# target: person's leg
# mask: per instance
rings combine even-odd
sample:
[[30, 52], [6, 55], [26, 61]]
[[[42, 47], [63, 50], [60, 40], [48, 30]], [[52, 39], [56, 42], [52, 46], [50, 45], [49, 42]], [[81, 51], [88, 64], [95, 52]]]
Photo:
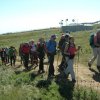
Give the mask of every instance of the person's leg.
[[49, 75], [48, 73], [49, 76], [54, 75], [54, 64], [53, 66], [54, 60], [54, 55], [50, 55], [49, 58], [49, 65], [50, 63], [49, 68]]
[[25, 54], [24, 57], [24, 65], [27, 70], [28, 68], [29, 58], [29, 54]]
[[16, 57], [16, 56], [13, 56], [13, 64], [15, 67]]
[[91, 59], [89, 60], [88, 65], [91, 69], [91, 66], [97, 57], [97, 48], [93, 48], [93, 55]]
[[69, 59], [68, 63], [69, 69], [69, 71], [71, 75], [72, 81], [75, 81], [75, 75], [74, 71], [73, 66], [74, 59]]
[[100, 73], [100, 48], [99, 46], [97, 53], [98, 53], [97, 57], [98, 55], [97, 60], [97, 68]]
[[67, 67], [64, 71], [64, 72], [67, 76], [69, 74], [69, 70], [70, 68], [69, 67], [71, 66], [67, 66], [68, 64], [69, 58], [70, 57], [65, 57], [66, 63], [67, 65], [66, 65]]
[[12, 61], [13, 59], [11, 55], [10, 59], [10, 63], [12, 67]]

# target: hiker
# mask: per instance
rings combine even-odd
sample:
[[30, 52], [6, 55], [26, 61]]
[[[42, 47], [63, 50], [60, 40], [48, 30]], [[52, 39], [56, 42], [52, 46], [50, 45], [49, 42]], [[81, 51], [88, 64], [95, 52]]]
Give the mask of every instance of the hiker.
[[49, 66], [48, 77], [53, 77], [54, 75], [54, 64], [53, 66], [54, 61], [54, 57], [56, 54], [56, 48], [57, 44], [55, 40], [56, 39], [56, 35], [52, 35], [50, 39], [47, 43], [47, 54], [49, 62]]
[[44, 39], [45, 38], [40, 38], [38, 43], [37, 44], [37, 49], [39, 60], [39, 68], [38, 73], [42, 73], [40, 72], [44, 73], [45, 72], [44, 69], [44, 61], [46, 49], [46, 45]]
[[37, 68], [38, 64], [38, 61], [37, 48], [34, 40], [31, 40], [30, 43], [30, 54], [31, 64], [36, 66]]
[[17, 52], [15, 48], [16, 47], [10, 46], [9, 51], [9, 55], [11, 67], [13, 64], [15, 67], [16, 58], [16, 54]]
[[22, 51], [23, 43], [21, 43], [19, 49], [19, 54], [21, 65], [23, 62], [23, 55]]
[[22, 50], [23, 62], [25, 69], [28, 70], [29, 69], [28, 65], [29, 63], [29, 59], [30, 47], [28, 43], [23, 43], [22, 48]]
[[62, 35], [58, 45], [62, 55], [62, 59], [60, 64], [59, 67], [59, 71], [63, 71], [63, 67], [65, 67], [63, 65], [65, 64], [65, 60], [64, 49], [67, 42], [68, 44], [70, 35], [69, 33], [64, 34], [66, 35], [62, 34]]
[[5, 48], [6, 56], [6, 63], [9, 63], [9, 48], [7, 47]]
[[2, 65], [6, 65], [6, 55], [5, 48], [2, 48], [1, 52], [0, 53], [2, 64]]
[[74, 58], [76, 53], [80, 48], [80, 47], [79, 45], [77, 49], [74, 42], [74, 37], [70, 36], [69, 38], [69, 42], [68, 43], [67, 42], [64, 50], [65, 58], [67, 63], [67, 67], [64, 71], [66, 78], [68, 77], [69, 73], [71, 74], [72, 82], [76, 83], [74, 82], [76, 82], [75, 75], [73, 67], [74, 62]]
[[100, 30], [98, 31], [94, 34], [91, 36], [90, 41], [90, 45], [93, 51], [93, 55], [91, 59], [89, 60], [88, 65], [90, 69], [92, 65], [96, 58], [97, 58], [97, 68], [100, 73]]

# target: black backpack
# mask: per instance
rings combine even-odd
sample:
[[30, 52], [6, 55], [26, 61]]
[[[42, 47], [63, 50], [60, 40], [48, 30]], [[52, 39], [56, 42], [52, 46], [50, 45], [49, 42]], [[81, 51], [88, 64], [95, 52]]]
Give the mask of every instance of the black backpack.
[[91, 34], [90, 38], [89, 39], [89, 45], [92, 47], [94, 44], [94, 34]]

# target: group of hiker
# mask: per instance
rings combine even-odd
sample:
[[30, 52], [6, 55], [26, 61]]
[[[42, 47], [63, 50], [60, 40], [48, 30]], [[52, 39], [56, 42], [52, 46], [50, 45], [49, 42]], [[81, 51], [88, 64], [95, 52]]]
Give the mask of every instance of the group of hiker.
[[[57, 51], [57, 47], [61, 53], [62, 57], [61, 64], [60, 62], [59, 68], [59, 72], [62, 73], [63, 73], [64, 77], [66, 77], [67, 78], [69, 74], [71, 74], [72, 82], [74, 82], [75, 84], [76, 80], [73, 66], [74, 62], [74, 58], [77, 53], [80, 49], [82, 47], [78, 46], [76, 47], [75, 43], [74, 42], [74, 38], [75, 37], [71, 36], [70, 32], [65, 32], [67, 33], [62, 34], [60, 39], [58, 43], [57, 43], [56, 39], [56, 35], [55, 34], [51, 35], [50, 39], [47, 41], [44, 40], [44, 38], [40, 38], [36, 44], [34, 40], [31, 40], [27, 43], [21, 43], [19, 49], [19, 55], [21, 60], [21, 64], [23, 64], [26, 70], [29, 70], [29, 63], [30, 61], [31, 65], [36, 67], [39, 66], [38, 74], [39, 73], [44, 73], [45, 71], [44, 67], [44, 63], [45, 55], [47, 56], [48, 60], [49, 67], [48, 70], [48, 77], [54, 77], [55, 75], [54, 63], [55, 55], [56, 55], [58, 50]], [[90, 59], [88, 63], [88, 64], [90, 68], [94, 60], [98, 57], [97, 64], [97, 68], [99, 71], [100, 73], [100, 31], [97, 31], [96, 33], [91, 36], [90, 40], [90, 44], [93, 50], [93, 54], [94, 54], [92, 58]], [[14, 65], [15, 65], [16, 57], [16, 51], [15, 47], [11, 46], [8, 50], [8, 48], [2, 48], [0, 51], [1, 58], [2, 62], [2, 64], [5, 64], [10, 62], [11, 66]]]
[[93, 52], [93, 55], [88, 62], [88, 65], [91, 70], [91, 67], [96, 58], [97, 58], [97, 68], [100, 74], [100, 30], [99, 30], [95, 33], [91, 33], [90, 39], [89, 42]]
[[[39, 68], [38, 72], [41, 73], [41, 72], [44, 73], [44, 64], [43, 64], [45, 56], [46, 49], [46, 45], [44, 39], [45, 38], [40, 38], [38, 42], [36, 44], [34, 40], [29, 41], [29, 43], [24, 43], [20, 44], [19, 50], [19, 54], [21, 61], [21, 63], [23, 63], [25, 68], [28, 70], [29, 68], [28, 64], [29, 66], [29, 58], [30, 60], [31, 65], [37, 67], [38, 65], [38, 61], [39, 63]], [[39, 62], [38, 60], [39, 57]]]
[[13, 66], [15, 66], [16, 59], [16, 55], [17, 51], [16, 51], [15, 47], [11, 46], [10, 47], [2, 48], [0, 50], [0, 55], [2, 63], [2, 65], [6, 65], [6, 64], [10, 63], [11, 66], [15, 65]]

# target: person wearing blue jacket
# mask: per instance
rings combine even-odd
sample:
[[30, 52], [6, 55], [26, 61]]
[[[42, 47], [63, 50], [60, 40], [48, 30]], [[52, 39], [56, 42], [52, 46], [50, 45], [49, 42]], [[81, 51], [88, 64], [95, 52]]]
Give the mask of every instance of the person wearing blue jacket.
[[56, 54], [56, 48], [57, 44], [55, 40], [56, 39], [56, 35], [52, 35], [50, 39], [47, 43], [47, 54], [49, 61], [49, 66], [48, 77], [53, 77], [54, 75], [54, 64], [53, 66], [54, 61], [54, 57]]

